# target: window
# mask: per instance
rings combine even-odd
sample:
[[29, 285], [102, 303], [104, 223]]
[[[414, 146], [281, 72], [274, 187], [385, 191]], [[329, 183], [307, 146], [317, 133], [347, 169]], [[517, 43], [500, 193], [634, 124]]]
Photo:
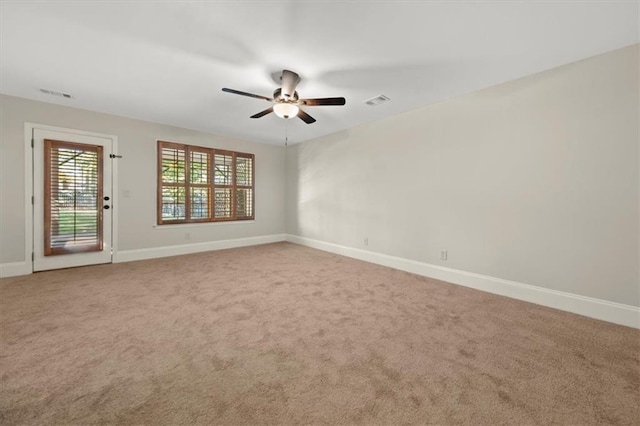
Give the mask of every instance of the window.
[[158, 141], [158, 199], [157, 218], [158, 224], [168, 224], [246, 220], [254, 220], [254, 155], [250, 154]]

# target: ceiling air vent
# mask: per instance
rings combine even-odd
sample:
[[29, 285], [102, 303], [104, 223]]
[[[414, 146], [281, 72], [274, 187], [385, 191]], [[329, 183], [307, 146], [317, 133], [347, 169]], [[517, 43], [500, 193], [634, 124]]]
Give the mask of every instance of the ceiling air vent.
[[380, 95], [364, 101], [365, 104], [371, 106], [376, 106], [383, 103], [387, 102], [391, 99], [384, 95]]
[[67, 98], [67, 99], [71, 99], [72, 97], [70, 94], [52, 90], [40, 88], [42, 89], [38, 89], [43, 93], [50, 95]]

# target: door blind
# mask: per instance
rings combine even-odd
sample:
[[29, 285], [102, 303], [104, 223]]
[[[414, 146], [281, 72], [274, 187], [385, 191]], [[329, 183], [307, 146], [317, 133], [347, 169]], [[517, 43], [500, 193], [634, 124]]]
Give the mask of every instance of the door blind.
[[101, 251], [103, 247], [102, 228], [102, 147], [98, 146], [50, 140], [45, 140], [45, 243], [44, 252], [45, 256], [94, 251]]

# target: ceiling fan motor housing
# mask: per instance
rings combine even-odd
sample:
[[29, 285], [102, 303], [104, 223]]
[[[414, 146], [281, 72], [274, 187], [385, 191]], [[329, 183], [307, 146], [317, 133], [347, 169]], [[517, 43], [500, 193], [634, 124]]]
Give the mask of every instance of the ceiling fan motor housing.
[[297, 85], [300, 81], [300, 78], [298, 74], [292, 71], [284, 69], [282, 72], [281, 79], [282, 96], [287, 100], [290, 100], [296, 96], [295, 89]]
[[294, 91], [292, 96], [286, 96], [288, 95], [282, 93], [282, 90], [283, 89], [279, 88], [274, 91], [273, 96], [273, 97], [276, 102], [297, 102], [299, 98], [297, 91]]

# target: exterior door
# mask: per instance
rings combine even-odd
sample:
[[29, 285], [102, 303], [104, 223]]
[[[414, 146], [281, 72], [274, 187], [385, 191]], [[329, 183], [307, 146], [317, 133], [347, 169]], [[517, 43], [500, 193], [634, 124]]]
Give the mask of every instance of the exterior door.
[[111, 162], [109, 155], [112, 151], [112, 139], [36, 128], [33, 130], [34, 174], [34, 271], [38, 271], [96, 264], [108, 263], [112, 262], [111, 229], [112, 220], [111, 197]]

